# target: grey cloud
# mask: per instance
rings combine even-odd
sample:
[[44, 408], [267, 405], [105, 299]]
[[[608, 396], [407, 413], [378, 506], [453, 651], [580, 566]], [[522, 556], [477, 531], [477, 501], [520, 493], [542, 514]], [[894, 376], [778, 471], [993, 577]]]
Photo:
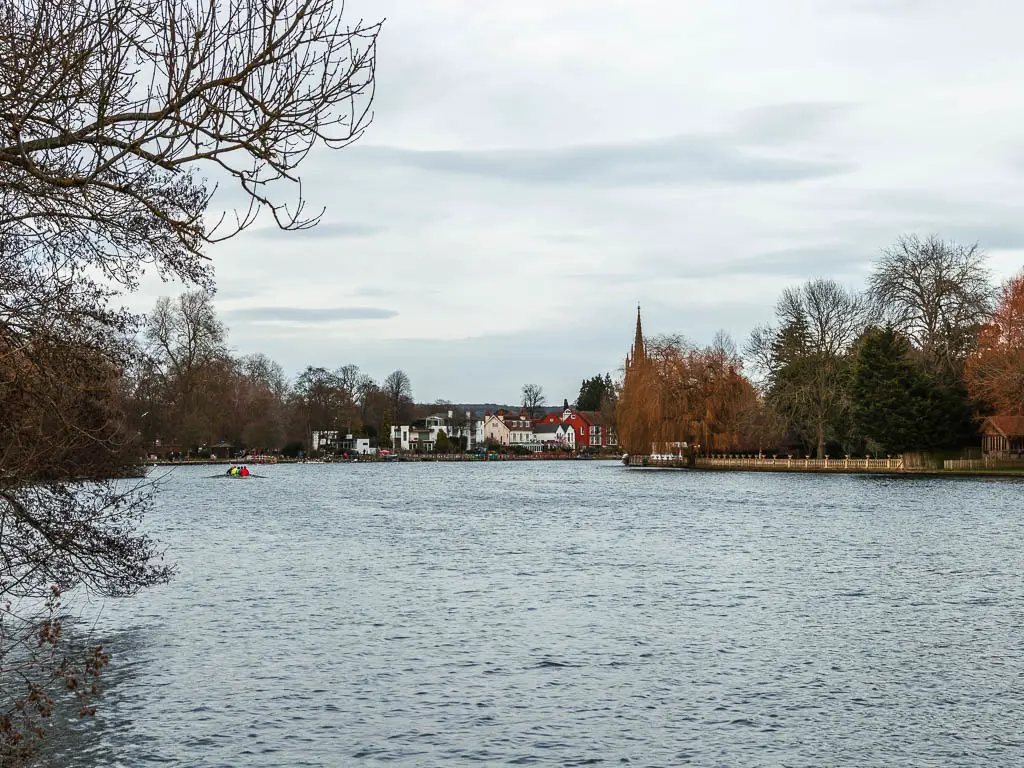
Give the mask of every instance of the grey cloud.
[[952, 194], [945, 195], [919, 190], [886, 190], [869, 193], [853, 203], [872, 219], [858, 224], [862, 231], [874, 231], [878, 233], [875, 251], [892, 243], [898, 235], [913, 233], [921, 235], [935, 234], [942, 238], [965, 243], [978, 243], [984, 250], [1024, 250], [1024, 223], [1020, 223], [1020, 206]]
[[236, 300], [249, 298], [257, 294], [250, 288], [229, 283], [226, 284], [222, 282], [216, 286], [216, 291], [215, 298], [218, 300]]
[[793, 277], [803, 279], [819, 277], [832, 277], [859, 271], [875, 256], [877, 251], [868, 251], [858, 247], [856, 238], [851, 238], [850, 242], [801, 245], [786, 249], [757, 253], [746, 257], [723, 260], [710, 257], [697, 262], [682, 257], [676, 252], [652, 253], [631, 263], [629, 271], [616, 274], [601, 273], [587, 276], [588, 281], [603, 283], [613, 280], [620, 284], [645, 283], [652, 277], [673, 278], [709, 278], [739, 276]]
[[593, 234], [586, 234], [575, 232], [554, 232], [540, 236], [548, 242], [563, 245], [577, 245], [591, 242], [597, 237]]
[[296, 230], [283, 230], [277, 227], [267, 227], [250, 231], [249, 235], [267, 239], [327, 239], [369, 237], [388, 231], [386, 227], [352, 222], [322, 222], [318, 225], [308, 229]]
[[1024, 226], [1019, 226], [1012, 224], [1000, 224], [980, 223], [975, 225], [967, 224], [947, 225], [943, 226], [935, 225], [919, 229], [918, 234], [928, 234], [933, 232], [943, 238], [956, 241], [965, 244], [972, 244], [976, 242], [984, 251], [1001, 250], [1024, 250]]
[[741, 261], [730, 267], [729, 272], [759, 275], [794, 275], [809, 279], [821, 276], [830, 276], [859, 267], [871, 260], [875, 254], [858, 248], [855, 242], [841, 244], [830, 244], [797, 247], [764, 253]]
[[362, 297], [368, 297], [377, 298], [392, 295], [394, 291], [389, 291], [379, 287], [370, 286], [358, 287], [353, 291], [354, 295]]
[[677, 136], [667, 138], [626, 143], [583, 145], [550, 149], [460, 150], [415, 150], [392, 147], [363, 147], [357, 151], [375, 162], [436, 172], [532, 183], [582, 183], [614, 185], [744, 183], [780, 183], [835, 176], [852, 170], [850, 165], [835, 162], [777, 157], [752, 153], [737, 146], [731, 140], [701, 136]]
[[399, 314], [396, 310], [367, 307], [305, 308], [301, 307], [253, 307], [229, 310], [224, 313], [231, 319], [259, 323], [327, 323], [337, 321], [367, 319], [386, 319], [395, 317]]
[[924, 12], [931, 13], [937, 9], [943, 10], [948, 7], [948, 0], [849, 0], [845, 3], [839, 4], [828, 9], [834, 11], [849, 11], [891, 17]]
[[826, 128], [852, 109], [852, 105], [835, 102], [801, 102], [760, 106], [747, 110], [740, 115], [738, 134], [740, 138], [759, 144], [785, 143], [818, 135]]

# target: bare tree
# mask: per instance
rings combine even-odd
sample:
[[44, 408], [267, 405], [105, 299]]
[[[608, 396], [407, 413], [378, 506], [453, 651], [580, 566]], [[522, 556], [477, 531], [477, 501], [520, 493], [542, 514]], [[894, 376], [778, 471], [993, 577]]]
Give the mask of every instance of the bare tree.
[[[313, 149], [343, 147], [360, 136], [370, 120], [378, 24], [344, 24], [342, 2], [323, 0], [11, 0], [0, 7], [0, 390], [0, 602], [7, 612], [0, 626], [0, 763], [7, 765], [27, 756], [49, 707], [48, 684], [76, 685], [63, 654], [21, 656], [27, 637], [55, 649], [60, 633], [54, 606], [61, 590], [84, 583], [106, 594], [123, 595], [168, 578], [154, 544], [135, 530], [149, 494], [145, 483], [129, 489], [111, 479], [134, 472], [137, 452], [123, 422], [121, 371], [128, 370], [132, 318], [110, 306], [121, 290], [133, 288], [148, 265], [189, 285], [212, 286], [212, 273], [203, 247], [255, 224], [262, 210], [282, 229], [299, 229], [316, 224], [320, 211], [306, 212], [298, 170]], [[242, 202], [227, 213], [217, 213], [216, 182], [224, 182]], [[78, 667], [91, 676], [105, 657], [97, 649]], [[149, 338], [158, 346], [175, 335], [166, 325]], [[174, 364], [184, 365], [202, 350], [186, 346]], [[28, 602], [25, 614], [9, 603], [22, 594]]]
[[144, 333], [149, 352], [167, 376], [171, 376], [183, 383], [187, 391], [191, 388], [194, 375], [199, 368], [227, 354], [225, 325], [218, 319], [212, 300], [212, 295], [208, 290], [200, 289], [186, 292], [173, 299], [166, 297], [159, 298], [153, 311], [147, 318]]
[[182, 443], [185, 450], [211, 440], [212, 414], [221, 412], [223, 404], [217, 402], [220, 387], [230, 375], [232, 366], [226, 344], [226, 329], [217, 317], [210, 292], [204, 288], [184, 293], [175, 298], [160, 297], [152, 313], [146, 317], [144, 331], [146, 350], [152, 363], [151, 374], [155, 376], [162, 393], [165, 414], [170, 417], [163, 425], [165, 432], [163, 438]]
[[870, 303], [865, 296], [845, 289], [833, 280], [817, 279], [807, 282], [796, 288], [788, 288], [784, 290], [776, 306], [776, 316], [782, 326], [800, 319], [806, 322], [809, 343], [815, 351], [831, 357], [839, 355], [850, 347], [871, 319]]
[[645, 360], [642, 365], [633, 367], [621, 388], [617, 406], [617, 422], [624, 447], [633, 452], [648, 452], [656, 444], [676, 450], [682, 442], [705, 453], [736, 448], [748, 436], [746, 412], [757, 399], [756, 390], [742, 374], [742, 363], [732, 339], [723, 332], [718, 332], [710, 346], [703, 348], [696, 347], [680, 335], [662, 335], [647, 339]]
[[134, 444], [121, 416], [119, 367], [109, 347], [90, 338], [96, 329], [62, 322], [60, 334], [35, 333], [25, 342], [0, 322], [0, 532], [0, 596], [3, 606], [0, 642], [0, 765], [13, 765], [30, 756], [54, 703], [53, 686], [81, 694], [82, 713], [92, 712], [87, 698], [94, 690], [92, 677], [106, 663], [102, 649], [92, 648], [83, 657], [69, 658], [60, 649], [63, 613], [58, 602], [62, 592], [82, 584], [101, 594], [120, 596], [168, 579], [170, 571], [159, 563], [159, 553], [151, 540], [135, 531], [148, 499], [147, 485], [113, 479], [131, 472], [135, 461]]
[[977, 244], [967, 246], [945, 241], [933, 234], [923, 239], [915, 235], [900, 236], [894, 246], [884, 250], [869, 280], [870, 295], [886, 319], [929, 356], [937, 367], [958, 377], [964, 360], [970, 352], [977, 328], [983, 323], [992, 307], [994, 294], [989, 272], [985, 265], [986, 257]]
[[752, 330], [743, 350], [744, 357], [748, 363], [748, 369], [752, 375], [752, 381], [762, 389], [767, 386], [769, 376], [774, 364], [774, 354], [773, 350], [776, 338], [776, 329], [766, 324], [757, 324]]
[[865, 297], [846, 290], [833, 281], [818, 279], [784, 290], [775, 308], [777, 327], [760, 326], [754, 329], [745, 352], [760, 373], [767, 401], [801, 440], [814, 446], [818, 458], [824, 457], [826, 441], [837, 436], [836, 426], [842, 419], [847, 407], [845, 382], [848, 371], [848, 352], [872, 317], [869, 303]]
[[410, 377], [402, 370], [398, 369], [389, 374], [382, 383], [382, 389], [387, 397], [392, 419], [399, 424], [405, 423], [412, 410], [412, 393]]
[[356, 386], [356, 395], [360, 413], [360, 418], [364, 426], [364, 431], [368, 428], [372, 430], [371, 436], [376, 436], [379, 430], [382, 413], [377, 412], [381, 409], [376, 407], [381, 399], [379, 385], [369, 376], [365, 374], [360, 374]]
[[266, 449], [279, 447], [283, 441], [284, 427], [284, 404], [287, 391], [287, 381], [281, 365], [261, 353], [252, 353], [236, 360], [232, 377], [241, 391], [241, 405], [231, 432], [232, 437], [248, 448]]
[[[343, 4], [328, 0], [218, 0], [197, 4], [184, 0], [12, 0], [0, 12], [0, 200], [0, 232], [64, 258], [91, 262], [119, 282], [133, 282], [141, 264], [151, 263], [190, 282], [210, 279], [202, 245], [229, 237], [255, 222], [259, 209], [267, 210], [280, 227], [297, 230], [315, 224], [320, 214], [306, 215], [297, 168], [315, 146], [342, 147], [359, 137], [369, 122], [378, 24], [343, 23]], [[213, 192], [192, 169], [204, 166], [215, 176], [233, 181], [247, 202], [230, 216], [208, 216]], [[281, 200], [280, 192], [289, 185], [299, 191], [290, 204]]]
[[364, 376], [357, 365], [349, 364], [338, 367], [334, 374], [337, 385], [339, 402], [342, 412], [342, 418], [340, 423], [348, 433], [355, 433], [362, 429], [360, 398], [360, 389]]
[[258, 384], [279, 399], [283, 399], [287, 392], [287, 379], [281, 365], [262, 353], [252, 353], [242, 357], [239, 361], [242, 372], [249, 379]]
[[546, 400], [545, 395], [541, 386], [534, 384], [525, 384], [522, 389], [522, 407], [527, 410], [531, 417], [535, 417], [540, 408], [545, 404]]

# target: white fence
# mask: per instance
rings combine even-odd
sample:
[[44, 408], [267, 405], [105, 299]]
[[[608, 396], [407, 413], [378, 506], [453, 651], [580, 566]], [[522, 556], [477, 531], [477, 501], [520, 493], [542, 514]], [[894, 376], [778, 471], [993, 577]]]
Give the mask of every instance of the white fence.
[[943, 465], [944, 470], [963, 471], [992, 470], [1009, 470], [1024, 471], [1024, 459], [1016, 458], [1006, 458], [995, 456], [991, 456], [980, 459], [966, 459], [944, 460]]
[[767, 458], [763, 457], [735, 457], [697, 457], [696, 467], [717, 468], [742, 468], [757, 469], [838, 471], [847, 470], [887, 471], [903, 470], [904, 466], [902, 457], [894, 457], [882, 459], [858, 458], [831, 458], [815, 459], [790, 457]]

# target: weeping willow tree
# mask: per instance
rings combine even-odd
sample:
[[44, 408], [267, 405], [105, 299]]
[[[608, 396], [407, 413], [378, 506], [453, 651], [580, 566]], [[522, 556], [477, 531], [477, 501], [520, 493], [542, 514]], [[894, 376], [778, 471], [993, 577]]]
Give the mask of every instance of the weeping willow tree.
[[659, 336], [636, 345], [627, 363], [617, 414], [620, 442], [628, 453], [670, 452], [684, 442], [704, 453], [733, 450], [748, 447], [744, 426], [752, 422], [750, 415], [759, 405], [758, 393], [742, 373], [742, 363], [733, 341], [721, 332], [707, 348], [695, 347], [680, 336]]

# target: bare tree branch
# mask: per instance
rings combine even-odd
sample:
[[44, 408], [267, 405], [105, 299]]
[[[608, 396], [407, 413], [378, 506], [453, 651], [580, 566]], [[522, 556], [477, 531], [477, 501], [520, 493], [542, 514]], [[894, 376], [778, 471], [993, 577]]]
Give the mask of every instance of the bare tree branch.
[[977, 244], [966, 246], [942, 240], [933, 234], [923, 239], [915, 235], [900, 236], [895, 245], [883, 251], [869, 282], [870, 294], [883, 318], [908, 337], [920, 349], [932, 358], [935, 365], [949, 373], [959, 375], [963, 361], [971, 351], [978, 327], [983, 323], [992, 307], [994, 293], [984, 255]]
[[[381, 22], [344, 24], [342, 3], [323, 0], [15, 0], [0, 10], [0, 233], [45, 244], [58, 233], [110, 277], [131, 285], [141, 264], [153, 263], [162, 271], [195, 283], [209, 278], [202, 245], [230, 237], [252, 224], [259, 209], [266, 209], [282, 229], [301, 229], [315, 225], [321, 214], [307, 214], [297, 167], [318, 147], [338, 148], [357, 140], [369, 124], [374, 83], [375, 45]], [[232, 180], [249, 202], [230, 216], [207, 216], [214, 192], [196, 172], [205, 166], [209, 173]], [[280, 193], [289, 186], [297, 192], [290, 203]]]

